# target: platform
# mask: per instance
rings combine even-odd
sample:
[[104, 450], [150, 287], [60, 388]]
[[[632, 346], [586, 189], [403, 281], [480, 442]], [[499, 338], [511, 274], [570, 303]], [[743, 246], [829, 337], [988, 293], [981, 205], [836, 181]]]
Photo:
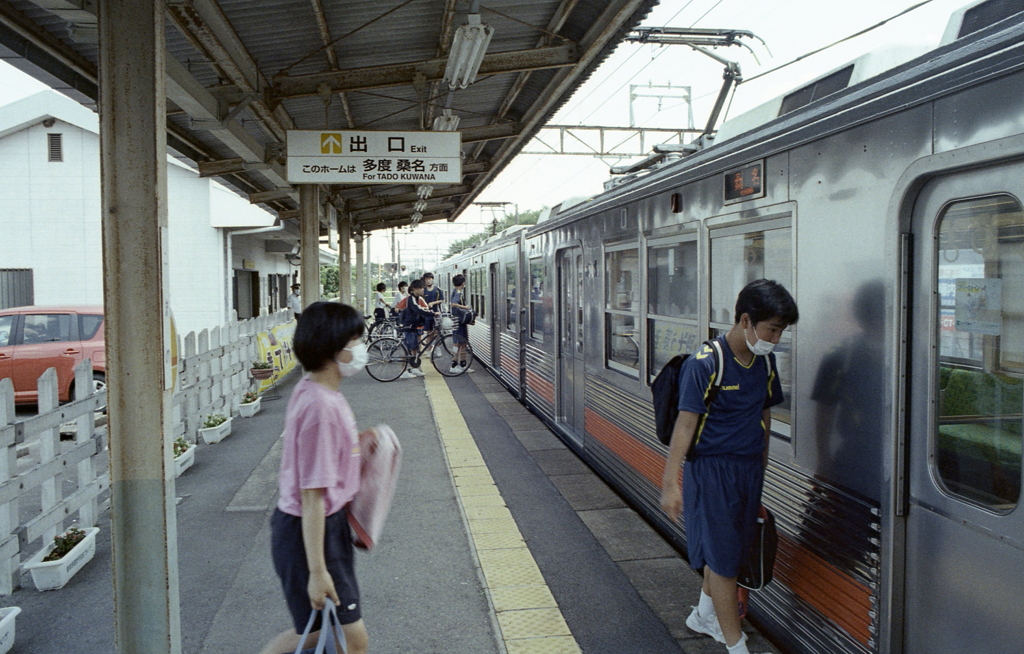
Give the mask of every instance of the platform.
[[[426, 378], [381, 384], [360, 373], [342, 386], [362, 428], [385, 421], [397, 432], [404, 449], [402, 472], [393, 509], [378, 548], [356, 558], [372, 654], [399, 653], [529, 654], [722, 653], [725, 647], [688, 630], [683, 622], [698, 594], [699, 579], [671, 547], [483, 369], [449, 380], [430, 369]], [[288, 616], [270, 560], [268, 518], [275, 504], [281, 433], [286, 402], [299, 375], [293, 374], [280, 387], [285, 400], [268, 402], [255, 418], [234, 420], [233, 434], [218, 445], [199, 445], [196, 464], [177, 481], [179, 564], [183, 653], [257, 652], [272, 636], [288, 626]], [[96, 558], [62, 590], [39, 593], [25, 577], [25, 587], [0, 603], [20, 606], [16, 651], [23, 654], [63, 651], [113, 652], [113, 606], [110, 573], [109, 513], [104, 513]], [[772, 649], [747, 624], [752, 652]]]

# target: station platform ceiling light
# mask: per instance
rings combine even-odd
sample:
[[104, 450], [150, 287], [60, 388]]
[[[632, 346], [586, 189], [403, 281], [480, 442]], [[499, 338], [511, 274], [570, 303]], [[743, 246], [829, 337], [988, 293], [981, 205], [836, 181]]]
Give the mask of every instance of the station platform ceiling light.
[[449, 89], [464, 89], [474, 82], [485, 55], [494, 31], [491, 26], [482, 24], [479, 13], [469, 13], [467, 23], [455, 31], [443, 79], [447, 84]]

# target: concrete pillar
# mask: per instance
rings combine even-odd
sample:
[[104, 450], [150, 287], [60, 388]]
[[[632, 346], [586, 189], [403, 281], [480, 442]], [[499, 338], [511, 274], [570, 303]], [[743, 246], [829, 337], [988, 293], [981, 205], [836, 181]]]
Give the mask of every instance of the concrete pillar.
[[108, 399], [115, 636], [116, 652], [124, 654], [168, 654], [181, 652], [174, 473], [167, 421], [170, 374], [165, 368], [170, 335], [166, 285], [167, 186], [166, 182], [165, 3], [161, 0], [99, 0], [100, 124], [104, 282]]
[[338, 211], [336, 213], [338, 238], [339, 298], [342, 303], [353, 304], [351, 274], [351, 245], [352, 237], [351, 220], [349, 214]]
[[355, 245], [355, 273], [356, 271], [355, 292], [356, 295], [353, 302], [357, 309], [365, 315], [369, 314], [371, 308], [366, 301], [365, 286], [366, 280], [364, 266], [364, 235], [362, 231], [354, 231], [353, 238]]
[[319, 247], [320, 221], [320, 190], [318, 185], [313, 184], [299, 185], [300, 199], [300, 227], [301, 249], [300, 279], [303, 309], [320, 299]]

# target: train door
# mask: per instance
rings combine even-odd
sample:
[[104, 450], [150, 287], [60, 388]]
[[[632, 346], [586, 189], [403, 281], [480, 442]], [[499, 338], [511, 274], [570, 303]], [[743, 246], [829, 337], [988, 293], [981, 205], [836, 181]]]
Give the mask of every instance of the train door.
[[490, 263], [488, 275], [489, 295], [489, 305], [488, 310], [490, 317], [491, 353], [490, 368], [496, 372], [500, 369], [500, 354], [501, 320], [501, 300], [499, 296], [499, 281], [498, 276], [500, 268], [499, 263]]
[[583, 327], [583, 265], [581, 248], [574, 247], [560, 251], [557, 256], [558, 314], [559, 405], [557, 411], [559, 421], [581, 442], [584, 432], [584, 391], [585, 381]]
[[906, 500], [897, 503], [906, 509], [904, 604], [904, 654], [935, 652], [1021, 652], [1019, 611], [1024, 587], [1024, 513], [1020, 509], [1024, 372], [1024, 166], [1016, 164], [969, 172], [931, 181], [915, 203], [912, 243], [908, 244], [914, 272], [910, 279], [908, 383], [907, 392]]

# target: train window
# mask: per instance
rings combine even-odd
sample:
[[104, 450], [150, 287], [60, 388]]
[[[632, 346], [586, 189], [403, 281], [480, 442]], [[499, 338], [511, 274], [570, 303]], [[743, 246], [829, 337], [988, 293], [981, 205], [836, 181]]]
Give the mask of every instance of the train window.
[[698, 342], [698, 288], [697, 243], [695, 239], [681, 242], [653, 242], [648, 249], [648, 347], [649, 353], [648, 372], [651, 380], [674, 355], [695, 350]]
[[545, 305], [545, 286], [547, 282], [547, 268], [542, 259], [533, 259], [530, 263], [530, 290], [529, 317], [530, 335], [532, 339], [543, 341], [544, 329], [548, 309]]
[[939, 299], [935, 319], [937, 337], [938, 411], [935, 429], [935, 466], [946, 489], [951, 493], [1001, 512], [1013, 509], [1018, 503], [1021, 487], [1022, 421], [1024, 398], [1024, 253], [1024, 209], [1016, 199], [1003, 195], [957, 202], [945, 207], [938, 222], [938, 246], [935, 291]]
[[633, 375], [639, 375], [640, 337], [636, 317], [639, 312], [640, 292], [639, 250], [634, 246], [606, 250], [605, 259], [605, 356], [606, 367]]
[[506, 330], [514, 331], [517, 323], [516, 304], [516, 268], [515, 264], [507, 264], [505, 267], [506, 289]]
[[[711, 240], [711, 294], [710, 321], [712, 336], [726, 333], [734, 323], [735, 302], [740, 291], [748, 283], [760, 278], [773, 279], [792, 291], [792, 232], [789, 218], [781, 218], [758, 224], [755, 228], [749, 225], [713, 230]], [[776, 435], [786, 439], [790, 437], [793, 373], [791, 355], [793, 347], [793, 329], [788, 329], [775, 349], [776, 362], [786, 401], [772, 409], [773, 429]]]

